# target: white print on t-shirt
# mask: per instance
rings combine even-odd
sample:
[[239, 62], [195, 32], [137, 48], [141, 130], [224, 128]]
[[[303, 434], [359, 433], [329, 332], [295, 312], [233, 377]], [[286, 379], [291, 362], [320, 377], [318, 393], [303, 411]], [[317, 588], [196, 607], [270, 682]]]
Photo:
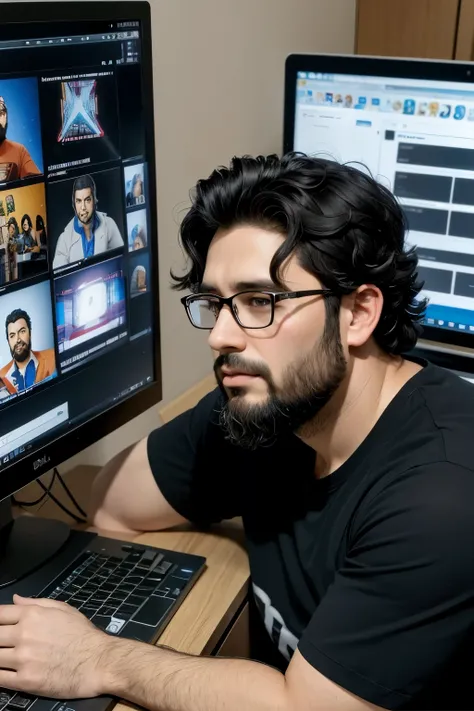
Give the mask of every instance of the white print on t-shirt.
[[287, 661], [290, 661], [291, 657], [296, 649], [298, 642], [297, 637], [289, 631], [280, 613], [272, 606], [270, 597], [253, 582], [253, 590], [259, 610], [262, 615], [266, 629], [271, 638], [277, 645], [279, 652], [284, 656]]

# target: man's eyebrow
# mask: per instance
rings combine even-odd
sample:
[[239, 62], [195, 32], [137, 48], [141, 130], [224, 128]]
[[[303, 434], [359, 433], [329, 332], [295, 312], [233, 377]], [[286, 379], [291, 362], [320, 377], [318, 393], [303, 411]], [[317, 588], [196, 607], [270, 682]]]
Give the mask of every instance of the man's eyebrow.
[[[255, 279], [257, 280], [242, 281], [231, 283], [229, 289], [235, 293], [247, 290], [258, 290], [281, 291], [281, 289], [270, 279]], [[199, 286], [199, 291], [202, 293], [218, 293], [219, 290], [214, 286], [207, 282], [202, 282]]]

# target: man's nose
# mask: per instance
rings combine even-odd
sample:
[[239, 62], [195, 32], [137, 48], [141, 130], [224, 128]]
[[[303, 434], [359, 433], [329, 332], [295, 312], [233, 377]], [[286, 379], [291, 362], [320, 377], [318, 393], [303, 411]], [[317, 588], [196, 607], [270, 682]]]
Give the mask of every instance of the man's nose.
[[228, 351], [243, 351], [246, 346], [246, 335], [244, 331], [235, 320], [229, 307], [226, 304], [221, 310], [214, 326], [209, 335], [208, 342], [211, 349], [219, 352]]

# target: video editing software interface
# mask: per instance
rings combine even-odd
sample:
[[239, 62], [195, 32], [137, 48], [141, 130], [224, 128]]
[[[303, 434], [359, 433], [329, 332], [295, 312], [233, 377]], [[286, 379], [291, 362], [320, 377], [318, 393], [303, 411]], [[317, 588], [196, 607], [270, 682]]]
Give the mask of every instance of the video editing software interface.
[[409, 227], [407, 242], [417, 248], [419, 260], [419, 273], [425, 284], [423, 294], [430, 297], [424, 324], [441, 329], [474, 334], [474, 91], [468, 83], [323, 73], [299, 71], [296, 80], [294, 149], [311, 154], [330, 156], [343, 162], [358, 161], [367, 166], [373, 175], [394, 192], [405, 212]]
[[142, 107], [141, 22], [93, 22], [20, 26], [21, 37], [0, 42], [0, 470], [72, 428], [86, 421], [154, 380], [153, 310], [151, 288], [150, 214], [146, 149]]

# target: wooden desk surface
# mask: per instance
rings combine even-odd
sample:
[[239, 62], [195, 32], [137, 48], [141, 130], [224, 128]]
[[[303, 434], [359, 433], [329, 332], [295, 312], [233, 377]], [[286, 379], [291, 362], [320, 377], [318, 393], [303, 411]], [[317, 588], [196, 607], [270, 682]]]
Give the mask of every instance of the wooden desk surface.
[[248, 591], [249, 571], [247, 554], [240, 544], [225, 534], [230, 532], [223, 527], [217, 531], [204, 533], [186, 530], [142, 534], [136, 538], [136, 542], [205, 556], [207, 560], [207, 567], [170, 623], [159, 638], [159, 643], [187, 653], [198, 655], [211, 653], [245, 599]]
[[[197, 531], [186, 525], [167, 531], [145, 533], [135, 536], [126, 536], [112, 532], [99, 531], [103, 535], [131, 540], [144, 544], [206, 556], [207, 567], [157, 642], [186, 653], [198, 655], [211, 653], [246, 598], [249, 580], [249, 564], [243, 541], [242, 530], [238, 522], [231, 521], [214, 528], [209, 532]], [[86, 511], [90, 488], [98, 469], [94, 467], [80, 467], [63, 477], [80, 504]], [[40, 509], [23, 512], [43, 517], [60, 519], [71, 525], [75, 523], [49, 499]], [[23, 501], [35, 500], [41, 492], [37, 484], [33, 484], [18, 493], [17, 498]], [[74, 510], [60, 484], [56, 483], [52, 491], [69, 509]]]

